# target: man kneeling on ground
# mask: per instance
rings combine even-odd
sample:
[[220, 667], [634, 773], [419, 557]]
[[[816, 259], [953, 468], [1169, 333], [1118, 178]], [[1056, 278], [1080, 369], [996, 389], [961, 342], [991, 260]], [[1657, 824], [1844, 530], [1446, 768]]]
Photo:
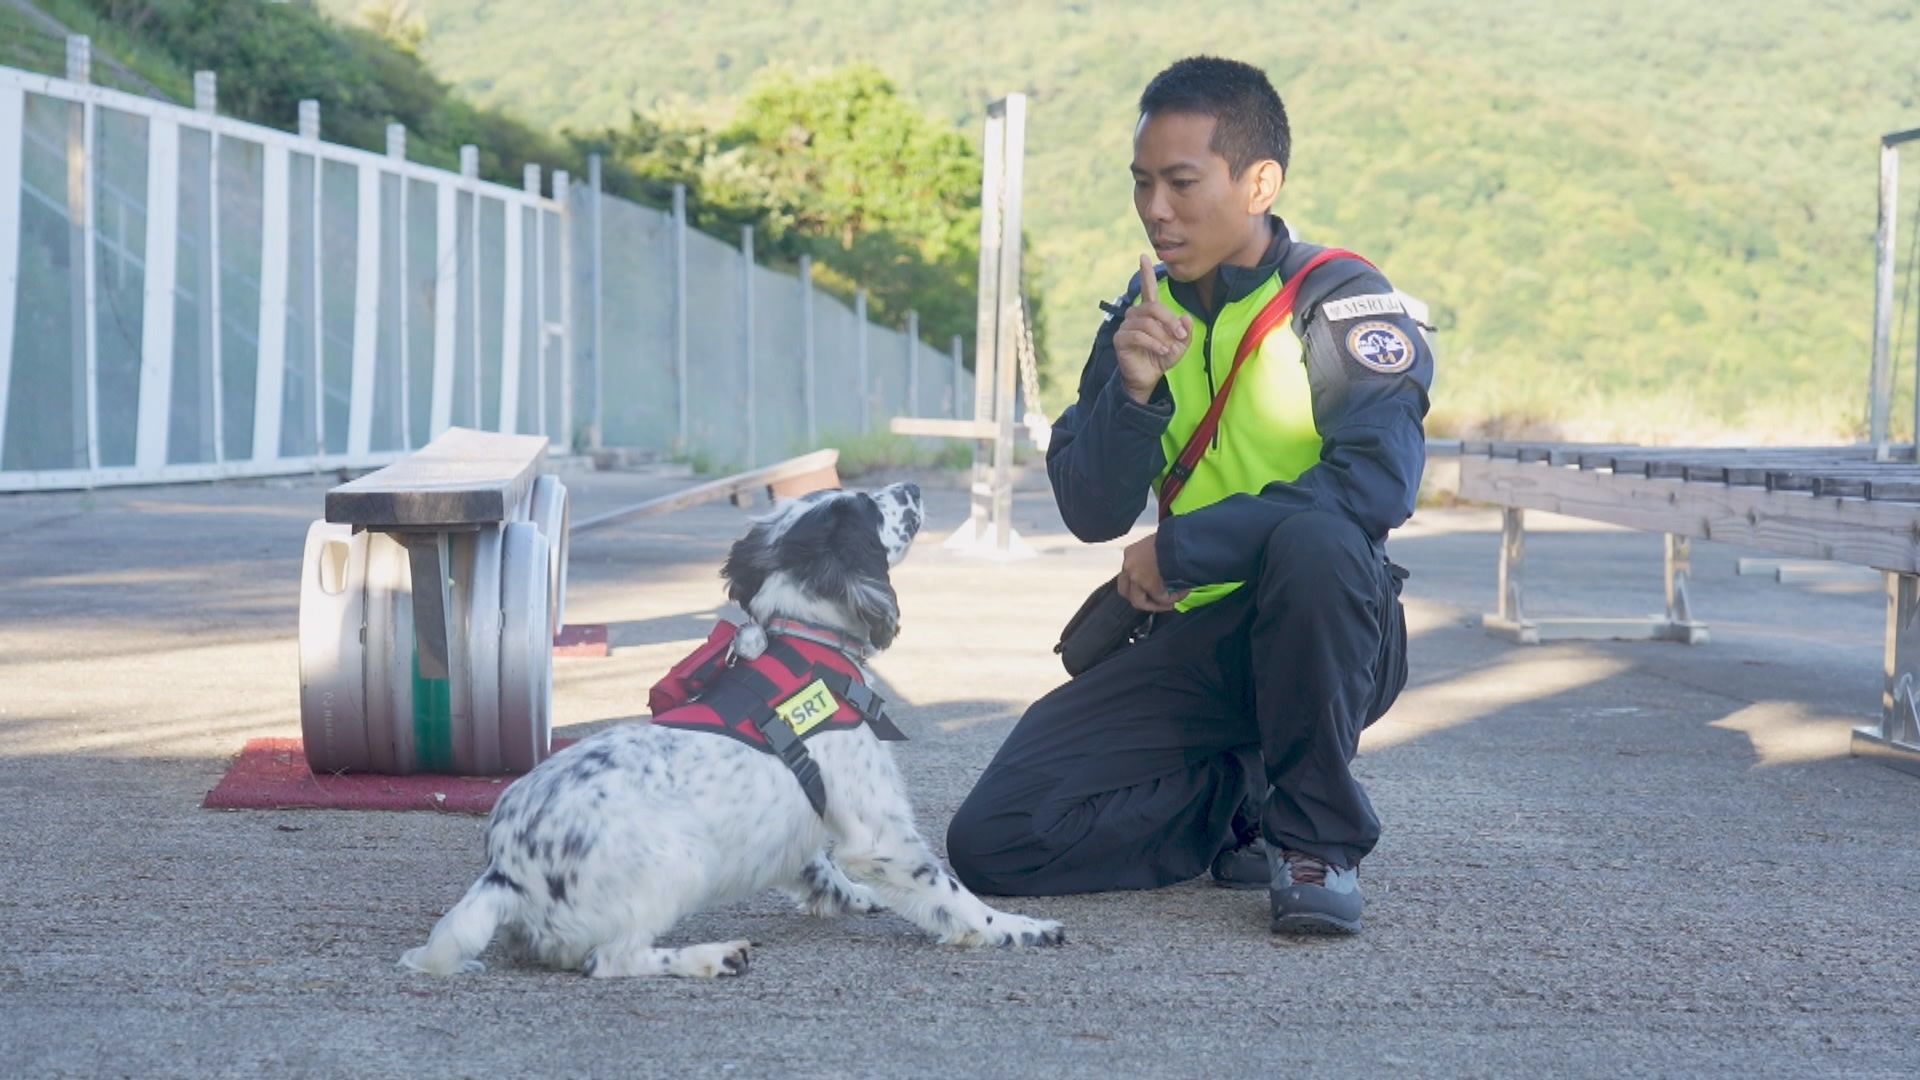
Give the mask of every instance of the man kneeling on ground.
[[1285, 180], [1291, 138], [1282, 101], [1259, 68], [1204, 56], [1174, 63], [1145, 88], [1133, 142], [1134, 205], [1161, 265], [1142, 257], [1139, 275], [1097, 333], [1074, 403], [1055, 425], [1046, 464], [1063, 520], [1085, 542], [1122, 537], [1140, 516], [1150, 488], [1162, 501], [1159, 531], [1125, 549], [1117, 588], [1137, 610], [1152, 613], [1149, 632], [1030, 706], [949, 826], [948, 857], [963, 882], [983, 894], [1038, 895], [1159, 887], [1209, 871], [1223, 885], [1268, 889], [1275, 932], [1357, 933], [1364, 907], [1356, 869], [1378, 840], [1380, 822], [1350, 767], [1362, 729], [1387, 711], [1407, 680], [1401, 569], [1386, 559], [1385, 537], [1411, 515], [1422, 470], [1432, 355], [1405, 301], [1365, 260], [1300, 242], [1270, 210]]

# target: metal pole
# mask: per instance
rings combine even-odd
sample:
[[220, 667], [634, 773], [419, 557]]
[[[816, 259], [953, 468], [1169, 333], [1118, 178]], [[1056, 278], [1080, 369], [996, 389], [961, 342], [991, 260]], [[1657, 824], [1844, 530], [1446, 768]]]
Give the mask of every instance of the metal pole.
[[603, 245], [602, 161], [599, 154], [589, 155], [589, 186], [593, 205], [591, 243], [591, 269], [593, 281], [593, 322], [592, 331], [594, 369], [593, 445], [597, 448], [604, 444], [604, 323], [603, 314], [606, 291], [604, 280]]
[[[409, 299], [410, 289], [408, 245], [410, 219], [409, 210], [410, 183], [405, 171], [396, 172], [399, 195], [397, 232], [398, 236], [398, 280], [389, 287], [395, 296], [398, 317], [400, 384], [399, 403], [401, 448], [408, 451], [414, 448], [411, 418], [410, 325]], [[387, 126], [387, 156], [400, 164], [406, 161], [406, 130], [403, 124], [393, 123]]]
[[1889, 455], [1889, 417], [1892, 382], [1889, 352], [1893, 312], [1899, 163], [1897, 149], [1883, 141], [1880, 150], [1879, 212], [1876, 245], [1875, 291], [1869, 398], [1869, 427], [1876, 458], [1883, 460]]
[[1005, 101], [1005, 144], [1003, 160], [1004, 187], [1000, 245], [995, 385], [995, 421], [998, 426], [994, 444], [993, 516], [996, 549], [1004, 553], [1011, 549], [1011, 499], [1015, 379], [1017, 372], [1017, 335], [1020, 322], [1022, 219], [1021, 206], [1024, 147], [1025, 95], [1009, 94]]
[[807, 448], [812, 449], [818, 445], [817, 414], [815, 325], [813, 301], [814, 296], [811, 255], [801, 255], [799, 263], [799, 273], [802, 293], [803, 380], [806, 422], [805, 434]]
[[919, 405], [919, 374], [918, 361], [919, 319], [917, 311], [909, 309], [908, 316], [906, 354], [908, 373], [907, 402], [907, 416], [921, 416]]
[[[90, 102], [83, 105], [77, 129], [69, 123], [68, 190], [70, 214], [77, 208], [76, 227], [70, 243], [77, 242], [81, 250], [71, 264], [81, 269], [83, 304], [78, 334], [73, 340], [81, 356], [74, 406], [76, 436], [72, 448], [76, 455], [84, 455], [87, 470], [99, 469], [98, 442], [96, 280], [95, 251], [96, 243], [94, 158], [96, 151], [96, 107]], [[85, 83], [90, 81], [90, 39], [84, 35], [70, 35], [67, 39], [67, 74], [70, 81]]]
[[963, 338], [957, 334], [952, 336], [950, 350], [952, 371], [949, 408], [952, 418], [960, 418], [962, 414], [961, 410], [963, 365]]
[[677, 403], [677, 447], [682, 452], [688, 451], [690, 439], [690, 415], [688, 357], [687, 211], [686, 190], [684, 184], [674, 184], [672, 205], [673, 217], [674, 356]]
[[530, 195], [533, 219], [532, 258], [534, 269], [530, 282], [523, 282], [523, 289], [531, 288], [534, 333], [533, 338], [534, 354], [529, 360], [533, 364], [536, 419], [535, 432], [547, 434], [550, 445], [554, 439], [548, 411], [547, 388], [546, 308], [545, 211], [538, 205], [542, 190], [541, 167], [533, 162], [523, 165], [523, 189]]
[[860, 434], [867, 434], [871, 426], [872, 400], [872, 390], [869, 375], [868, 334], [868, 296], [865, 288], [856, 290], [855, 304], [857, 380], [861, 405]]
[[[220, 175], [221, 135], [216, 126], [209, 130], [208, 193], [208, 251], [204, 264], [208, 271], [203, 308], [208, 346], [208, 374], [212, 419], [213, 462], [224, 462], [227, 458], [224, 429], [224, 389], [222, 385], [222, 348], [221, 227], [219, 179]], [[208, 71], [195, 74], [195, 109], [217, 117], [218, 98], [216, 73]], [[268, 457], [280, 456], [277, 438]], [[263, 266], [263, 284], [268, 274]], [[284, 275], [284, 262], [278, 270]]]
[[746, 447], [747, 467], [757, 465], [756, 369], [754, 340], [755, 316], [753, 281], [754, 265], [754, 234], [752, 225], [743, 225], [741, 229], [742, 272], [741, 276], [742, 304], [741, 337], [745, 391]]
[[483, 427], [481, 396], [483, 353], [480, 307], [481, 221], [480, 207], [481, 199], [478, 187], [478, 147], [468, 143], [460, 148], [461, 174], [466, 179], [470, 197], [468, 263], [466, 268], [469, 278], [468, 307], [472, 347], [470, 357], [469, 424], [477, 429]]
[[574, 370], [572, 307], [572, 220], [570, 176], [566, 170], [556, 170], [552, 177], [553, 197], [560, 209], [559, 234], [559, 256], [560, 268], [558, 274], [560, 314], [561, 362], [561, 429], [569, 447], [573, 446]]
[[[311, 278], [310, 282], [311, 318], [310, 384], [313, 419], [313, 454], [317, 458], [325, 454], [323, 378], [324, 318], [322, 286], [323, 259], [322, 218], [324, 169], [318, 145], [306, 149], [311, 162]], [[298, 125], [301, 138], [317, 144], [320, 138], [320, 106], [318, 100], [306, 99], [298, 103]]]
[[[984, 134], [976, 318], [973, 419], [993, 419], [993, 394], [1000, 336], [998, 332], [1001, 226], [1004, 186], [1005, 113], [1002, 102], [995, 102], [987, 110]], [[970, 528], [975, 542], [983, 541], [993, 512], [991, 446], [987, 440], [972, 440]]]

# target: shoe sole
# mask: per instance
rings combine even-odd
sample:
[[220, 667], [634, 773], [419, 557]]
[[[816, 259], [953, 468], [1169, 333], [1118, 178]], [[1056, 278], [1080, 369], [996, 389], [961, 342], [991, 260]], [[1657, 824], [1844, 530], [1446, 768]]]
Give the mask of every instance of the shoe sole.
[[1358, 934], [1362, 928], [1360, 920], [1343, 920], [1327, 914], [1290, 914], [1274, 917], [1271, 924], [1272, 932], [1278, 934], [1332, 936], [1348, 936]]

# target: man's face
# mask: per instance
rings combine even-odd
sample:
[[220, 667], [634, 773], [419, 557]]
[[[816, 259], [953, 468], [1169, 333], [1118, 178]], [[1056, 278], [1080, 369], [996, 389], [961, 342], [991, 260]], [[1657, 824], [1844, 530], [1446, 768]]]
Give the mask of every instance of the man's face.
[[[1255, 265], [1268, 240], [1263, 220], [1278, 186], [1279, 168], [1275, 162], [1255, 163], [1237, 179], [1231, 177], [1228, 160], [1209, 148], [1216, 122], [1211, 116], [1183, 113], [1144, 115], [1136, 129], [1132, 167], [1135, 206], [1154, 251], [1174, 279], [1187, 282], [1199, 280], [1227, 261]], [[1245, 256], [1255, 246], [1251, 260]]]

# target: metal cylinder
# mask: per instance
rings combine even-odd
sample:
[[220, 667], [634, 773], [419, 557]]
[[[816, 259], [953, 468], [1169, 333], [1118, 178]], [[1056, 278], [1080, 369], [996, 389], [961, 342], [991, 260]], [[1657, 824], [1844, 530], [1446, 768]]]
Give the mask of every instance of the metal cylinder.
[[557, 635], [564, 622], [564, 609], [569, 549], [570, 499], [564, 484], [555, 476], [548, 474], [538, 478], [532, 490], [530, 518], [547, 541], [549, 552], [549, 579], [548, 584], [549, 636]]
[[551, 753], [551, 643], [557, 610], [552, 594], [565, 575], [566, 497], [556, 481], [535, 501], [561, 541], [556, 546], [536, 521], [517, 521], [452, 535], [449, 550], [453, 600], [447, 679], [422, 677], [414, 628], [411, 569], [407, 546], [392, 535], [316, 521], [309, 530], [301, 578], [300, 663], [302, 730], [309, 766], [317, 773], [354, 771], [398, 775], [421, 772], [487, 776], [528, 770]]
[[550, 720], [552, 635], [549, 618], [550, 545], [537, 526], [528, 522], [513, 522], [504, 526], [501, 550], [499, 606], [500, 614], [497, 743], [505, 769], [524, 773], [549, 755], [551, 747]]
[[368, 740], [363, 672], [365, 647], [362, 637], [365, 615], [366, 535], [355, 536], [349, 526], [316, 521], [310, 526], [302, 562], [299, 626], [299, 676], [303, 741], [309, 765], [316, 774], [367, 767]]

